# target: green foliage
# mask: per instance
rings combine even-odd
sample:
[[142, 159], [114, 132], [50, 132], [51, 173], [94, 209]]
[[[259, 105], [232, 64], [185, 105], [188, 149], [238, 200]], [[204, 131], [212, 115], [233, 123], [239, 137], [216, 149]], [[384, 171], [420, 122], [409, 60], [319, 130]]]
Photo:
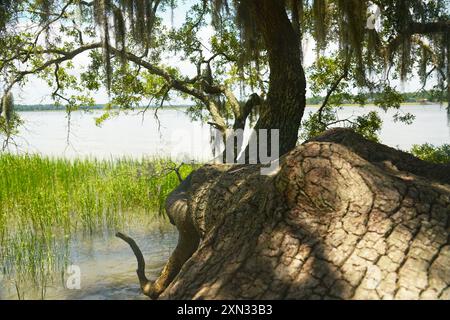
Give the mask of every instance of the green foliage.
[[95, 118], [95, 124], [100, 127], [105, 121], [109, 119], [115, 115], [117, 115], [118, 114], [110, 109], [104, 111], [101, 116]]
[[188, 115], [192, 121], [203, 121], [208, 118], [207, 114], [205, 114], [204, 108], [201, 104], [198, 104], [190, 106], [186, 109], [187, 116]]
[[325, 95], [335, 83], [339, 82], [335, 89], [331, 95], [328, 103], [332, 105], [339, 105], [343, 102], [345, 98], [350, 98], [349, 82], [343, 76], [344, 70], [343, 72], [344, 63], [341, 58], [336, 56], [328, 57], [323, 56], [318, 58], [314, 64], [308, 69], [309, 78], [311, 81], [310, 88], [312, 95], [316, 96], [321, 95]]
[[99, 74], [103, 74], [101, 73], [103, 62], [101, 54], [98, 50], [94, 50], [89, 53], [90, 63], [88, 66], [87, 71], [83, 72], [80, 76], [81, 84], [89, 90], [99, 90], [102, 84], [100, 80]]
[[382, 126], [382, 121], [377, 112], [375, 111], [368, 112], [367, 114], [347, 119], [339, 119], [336, 108], [328, 106], [322, 110], [322, 121], [319, 121], [318, 116], [318, 112], [311, 112], [306, 120], [302, 122], [302, 128], [300, 136], [301, 140], [308, 140], [319, 135], [330, 127], [340, 126], [350, 128], [359, 133], [368, 139], [375, 141], [379, 141], [378, 135]]
[[6, 138], [11, 137], [12, 137], [18, 134], [18, 128], [23, 124], [23, 120], [20, 117], [15, 111], [11, 116], [9, 120], [9, 121], [4, 117], [0, 117], [0, 135], [6, 137]]
[[377, 112], [372, 111], [365, 115], [358, 116], [354, 122], [352, 122], [351, 127], [355, 132], [359, 133], [366, 138], [373, 141], [379, 141], [378, 134], [381, 129], [382, 125], [382, 121]]
[[[52, 95], [56, 103], [63, 105], [68, 112], [79, 109], [85, 104], [94, 105], [93, 94], [102, 87], [108, 88], [111, 104], [124, 110], [149, 105], [162, 106], [173, 98], [190, 99], [192, 117], [208, 121], [208, 101], [217, 102], [218, 113], [226, 123], [234, 116], [230, 102], [221, 88], [240, 93], [238, 100], [244, 100], [250, 93], [257, 93], [263, 98], [267, 98], [269, 78], [268, 50], [256, 25], [251, 1], [198, 1], [188, 2], [169, 0], [155, 1], [127, 0], [59, 1], [53, 0], [6, 0], [0, 11], [0, 70], [7, 88], [12, 80], [18, 87], [26, 84], [28, 74], [35, 74], [48, 82], [54, 90]], [[322, 115], [310, 119], [305, 128], [313, 135], [338, 122], [352, 127], [357, 122], [365, 134], [372, 137], [378, 125], [373, 115], [366, 115], [364, 119], [337, 119], [328, 107], [338, 107], [346, 103], [363, 104], [373, 102], [383, 110], [398, 108], [402, 101], [418, 100], [418, 96], [401, 94], [388, 84], [391, 79], [405, 80], [416, 68], [424, 84], [431, 74], [437, 73], [437, 84], [426, 95], [428, 101], [442, 100], [447, 92], [445, 84], [450, 77], [445, 75], [448, 58], [445, 53], [450, 37], [441, 36], [442, 32], [411, 33], [406, 31], [415, 24], [426, 25], [449, 21], [449, 15], [445, 0], [433, 1], [376, 1], [383, 16], [378, 29], [367, 28], [366, 24], [375, 3], [371, 1], [348, 0], [330, 1], [298, 1], [297, 9], [292, 1], [284, 1], [286, 13], [295, 28], [296, 35], [306, 39], [311, 34], [318, 44], [317, 61], [306, 73], [315, 103], [323, 102], [318, 97], [328, 96]], [[70, 52], [93, 42], [97, 45], [88, 50], [90, 63], [86, 70], [77, 70]], [[170, 26], [164, 24], [164, 13], [179, 6], [186, 12], [185, 18]], [[168, 66], [163, 63], [168, 56], [189, 63], [196, 74], [184, 74], [175, 66]], [[414, 119], [411, 115], [399, 112], [394, 115], [394, 120], [409, 123]], [[104, 116], [98, 119], [99, 123], [113, 114], [107, 107]], [[141, 59], [148, 64], [139, 66], [135, 59]], [[352, 95], [356, 87], [359, 92], [357, 96]], [[25, 21], [29, 28], [20, 27]], [[298, 13], [298, 24], [293, 20]], [[257, 111], [249, 116], [253, 120]], [[420, 58], [411, 59], [415, 53]]]
[[[309, 70], [312, 82], [311, 87], [311, 91], [317, 98], [321, 95], [327, 95], [319, 102], [322, 104], [317, 112], [309, 114], [309, 118], [303, 121], [301, 137], [306, 140], [318, 135], [330, 127], [339, 126], [347, 127], [351, 128], [365, 137], [371, 140], [378, 141], [378, 134], [382, 126], [382, 121], [377, 112], [373, 111], [363, 115], [346, 119], [339, 119], [338, 112], [344, 103], [350, 101], [359, 103], [362, 105], [367, 102], [367, 98], [365, 94], [352, 95], [351, 90], [356, 84], [354, 78], [351, 81], [351, 75], [355, 74], [355, 69], [358, 65], [348, 60], [343, 61], [342, 57], [337, 56], [333, 57], [319, 57], [315, 64]], [[391, 108], [399, 108], [403, 97], [394, 89], [386, 85], [379, 94], [375, 96], [375, 104], [385, 111]], [[411, 121], [411, 117], [409, 114], [403, 115], [397, 114], [395, 119], [404, 122]]]
[[0, 134], [3, 138], [3, 144], [1, 148], [2, 150], [6, 149], [10, 141], [14, 136], [18, 134], [18, 127], [22, 125], [23, 122], [15, 110], [14, 99], [12, 93], [9, 92], [4, 95], [2, 99], [0, 99]]
[[386, 85], [384, 85], [379, 92], [379, 95], [376, 96], [374, 100], [374, 104], [376, 105], [385, 111], [386, 111], [390, 108], [400, 109], [401, 103], [404, 102], [403, 95], [390, 86]]
[[315, 137], [319, 135], [323, 132], [327, 130], [328, 126], [332, 123], [336, 123], [337, 119], [337, 110], [331, 106], [326, 106], [322, 111], [322, 121], [319, 121], [319, 112], [310, 112], [308, 116], [302, 123], [300, 139], [304, 140], [308, 140]]
[[445, 144], [441, 146], [435, 146], [428, 143], [420, 145], [413, 145], [411, 152], [413, 155], [423, 160], [435, 163], [450, 163], [450, 144]]
[[393, 116], [394, 123], [395, 122], [400, 122], [410, 125], [408, 124], [412, 124], [415, 119], [415, 117], [414, 115], [410, 113], [406, 113], [402, 114], [398, 112]]

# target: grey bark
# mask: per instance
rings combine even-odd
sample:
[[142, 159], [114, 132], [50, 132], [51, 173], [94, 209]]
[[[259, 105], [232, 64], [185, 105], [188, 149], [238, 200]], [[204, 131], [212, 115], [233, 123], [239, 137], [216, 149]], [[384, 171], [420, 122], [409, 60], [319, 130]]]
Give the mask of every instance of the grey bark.
[[166, 299], [450, 299], [450, 246], [449, 239], [450, 191], [449, 165], [431, 165], [400, 151], [369, 141], [347, 129], [335, 129], [294, 149], [281, 159], [279, 171], [271, 176], [261, 176], [259, 166], [245, 166], [207, 165], [194, 172], [181, 190], [175, 190], [169, 197], [167, 210], [172, 222], [184, 233], [179, 245], [198, 243], [189, 255], [183, 255], [181, 266], [170, 279], [166, 278], [167, 287], [161, 288], [159, 298]]

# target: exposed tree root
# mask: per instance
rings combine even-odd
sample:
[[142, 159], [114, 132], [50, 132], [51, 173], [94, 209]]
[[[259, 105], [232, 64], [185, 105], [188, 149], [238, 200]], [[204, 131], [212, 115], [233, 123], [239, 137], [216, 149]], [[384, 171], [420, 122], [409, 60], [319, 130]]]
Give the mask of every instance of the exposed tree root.
[[165, 299], [438, 299], [450, 299], [450, 248], [449, 237], [450, 191], [448, 166], [431, 165], [400, 151], [368, 141], [351, 131], [343, 129], [333, 129], [318, 138], [298, 147], [281, 159], [279, 171], [272, 176], [262, 176], [258, 166], [207, 165], [194, 172], [181, 186], [172, 192], [167, 201], [167, 213], [180, 232], [179, 244], [156, 283], [158, 287], [153, 296]]

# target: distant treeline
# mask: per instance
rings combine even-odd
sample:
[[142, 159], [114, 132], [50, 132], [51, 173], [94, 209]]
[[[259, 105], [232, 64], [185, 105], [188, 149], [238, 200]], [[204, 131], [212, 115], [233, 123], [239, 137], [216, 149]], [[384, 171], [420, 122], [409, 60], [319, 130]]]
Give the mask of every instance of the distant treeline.
[[[15, 111], [66, 111], [66, 107], [61, 105], [49, 104], [43, 104], [29, 105], [19, 104], [14, 107]], [[107, 104], [97, 104], [97, 105], [82, 107], [79, 109], [84, 110], [100, 110], [105, 109], [106, 105]], [[185, 108], [190, 107], [187, 105], [175, 105], [177, 106], [163, 107], [166, 108]], [[108, 107], [114, 109], [118, 109], [119, 107], [114, 106], [112, 107]], [[149, 109], [154, 108], [156, 108], [156, 106], [150, 106]], [[146, 107], [141, 107], [144, 108]]]
[[[18, 104], [19, 105], [15, 105], [15, 111], [41, 111], [58, 110], [65, 111], [66, 107], [61, 105], [49, 104], [24, 105]], [[83, 107], [80, 109], [87, 110], [102, 109], [106, 106], [104, 105], [99, 105], [101, 104], [87, 107]]]
[[[444, 92], [440, 92], [436, 90], [432, 90], [428, 91], [406, 92], [401, 94], [405, 103], [437, 103], [441, 102], [444, 96]], [[351, 95], [346, 99], [342, 100], [344, 104], [360, 104], [362, 100], [367, 104], [373, 103], [377, 98], [381, 97], [382, 93], [369, 93], [367, 94]], [[325, 98], [321, 96], [316, 96], [314, 97], [307, 98], [307, 105], [314, 105], [321, 104]]]
[[[437, 91], [430, 91], [408, 92], [400, 94], [403, 96], [404, 102], [409, 103], [437, 103], [442, 102], [442, 94]], [[34, 105], [15, 105], [15, 111], [41, 111], [60, 110], [65, 111], [66, 107], [65, 106], [50, 104], [38, 104]], [[360, 104], [362, 100], [367, 104], [373, 103], [381, 94], [377, 93], [350, 95], [348, 98], [343, 100], [343, 104]], [[324, 99], [322, 96], [316, 96], [307, 98], [307, 105], [316, 105], [321, 104]], [[106, 104], [99, 104], [92, 106], [82, 107], [81, 110], [98, 110], [105, 109]], [[186, 108], [191, 107], [188, 105], [174, 105], [166, 108]], [[148, 108], [156, 108], [156, 106], [151, 106]], [[112, 107], [113, 109], [117, 109], [119, 107]]]

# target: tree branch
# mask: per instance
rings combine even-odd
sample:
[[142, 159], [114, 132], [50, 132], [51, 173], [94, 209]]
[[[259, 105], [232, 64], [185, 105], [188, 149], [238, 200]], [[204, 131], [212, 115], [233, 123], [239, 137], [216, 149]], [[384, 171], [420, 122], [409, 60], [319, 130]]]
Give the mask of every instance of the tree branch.
[[118, 232], [117, 231], [116, 236], [126, 242], [131, 248], [136, 258], [138, 265], [136, 272], [139, 280], [140, 286], [145, 295], [149, 295], [146, 291], [149, 286], [150, 282], [146, 276], [145, 273], [145, 261], [142, 253], [140, 249], [134, 240], [130, 237], [122, 233]]
[[424, 35], [438, 33], [450, 33], [450, 21], [439, 21], [441, 22], [423, 23], [419, 23], [415, 22], [411, 23], [406, 27], [404, 31], [400, 32], [397, 36], [390, 40], [387, 45], [388, 53], [392, 53], [402, 42], [405, 37], [410, 37], [414, 35]]
[[[125, 55], [128, 61], [130, 61], [145, 68], [151, 73], [159, 76], [165, 79], [169, 83], [170, 83], [172, 87], [178, 91], [188, 94], [198, 99], [206, 104], [208, 99], [202, 92], [194, 88], [190, 88], [186, 85], [180, 80], [175, 78], [166, 71], [154, 65], [131, 53], [127, 52], [126, 51]], [[113, 47], [109, 47], [111, 51], [116, 54], [121, 52], [119, 50]]]
[[88, 45], [82, 46], [72, 51], [68, 52], [57, 50], [47, 50], [50, 54], [52, 51], [62, 55], [62, 56], [48, 61], [36, 68], [31, 70], [27, 70], [19, 72], [17, 76], [6, 88], [5, 92], [9, 92], [15, 84], [21, 81], [26, 75], [38, 73], [55, 64], [59, 64], [72, 59], [78, 55], [86, 51], [98, 48], [101, 48], [102, 44], [100, 43], [93, 43]]
[[329, 99], [334, 92], [338, 87], [342, 80], [344, 80], [348, 75], [350, 64], [351, 54], [350, 52], [347, 56], [346, 61], [344, 65], [344, 69], [342, 75], [333, 83], [331, 87], [328, 91], [322, 104], [318, 111], [318, 122], [323, 125], [325, 125], [322, 120], [322, 113], [328, 103]]
[[[131, 62], [146, 69], [152, 74], [162, 77], [168, 83], [169, 87], [181, 92], [189, 95], [201, 101], [206, 107], [210, 113], [213, 120], [221, 131], [224, 133], [227, 127], [225, 120], [221, 115], [216, 102], [208, 96], [209, 91], [205, 93], [195, 88], [191, 87], [183, 81], [175, 78], [167, 71], [154, 65], [135, 55], [129, 52], [125, 52], [126, 59]], [[49, 49], [40, 51], [40, 53], [51, 53], [60, 55], [60, 57], [52, 59], [44, 63], [35, 69], [22, 71], [18, 73], [16, 77], [7, 87], [5, 92], [9, 92], [14, 85], [22, 80], [25, 76], [41, 72], [50, 66], [64, 62], [72, 59], [76, 56], [84, 52], [89, 50], [101, 48], [104, 45], [100, 42], [84, 45], [72, 51], [66, 51], [58, 49]], [[219, 87], [211, 86], [211, 90], [218, 90], [217, 93], [223, 93], [225, 87]], [[110, 46], [110, 51], [114, 54], [119, 54], [122, 52], [114, 47]]]
[[437, 21], [439, 22], [423, 23], [411, 23], [407, 29], [407, 33], [411, 34], [409, 35], [416, 34], [423, 34], [444, 33], [449, 33], [450, 31], [450, 21]]
[[27, 54], [22, 62], [26, 62], [31, 54], [31, 53], [36, 46], [38, 41], [41, 34], [45, 31], [54, 23], [63, 17], [67, 9], [73, 2], [73, 0], [69, 0], [61, 10], [60, 14], [58, 15], [53, 19], [47, 22], [38, 32], [35, 37], [34, 43], [33, 43], [31, 48], [29, 49]]

